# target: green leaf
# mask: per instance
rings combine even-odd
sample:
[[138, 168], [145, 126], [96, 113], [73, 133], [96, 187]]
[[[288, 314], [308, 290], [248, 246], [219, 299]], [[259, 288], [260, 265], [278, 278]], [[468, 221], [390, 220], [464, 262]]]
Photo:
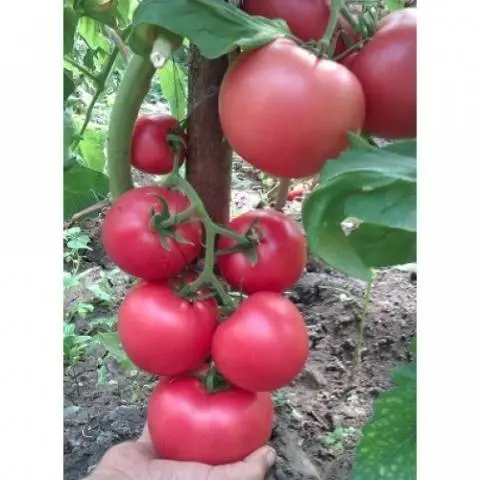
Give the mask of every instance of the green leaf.
[[92, 284], [87, 287], [88, 290], [98, 299], [105, 303], [109, 303], [112, 302], [113, 298], [111, 294], [103, 289], [99, 284]]
[[107, 350], [110, 355], [117, 360], [121, 361], [125, 359], [126, 355], [124, 351], [119, 338], [118, 333], [114, 332], [108, 333], [99, 333], [95, 335], [95, 340], [103, 345]]
[[75, 32], [77, 27], [78, 21], [78, 16], [72, 8], [68, 7], [64, 7], [63, 17], [64, 23], [64, 55], [69, 54], [73, 49]]
[[397, 386], [393, 390], [380, 395], [375, 403], [373, 419], [364, 427], [363, 436], [357, 449], [350, 480], [379, 480], [383, 479], [402, 480], [416, 480], [416, 363], [402, 365], [393, 373], [392, 378]]
[[366, 139], [360, 134], [353, 132], [347, 132], [348, 139], [351, 149], [360, 150], [368, 150], [375, 151], [379, 149], [372, 145], [371, 145], [367, 139]]
[[102, 29], [102, 25], [96, 20], [92, 18], [86, 17], [82, 17], [79, 22], [78, 29], [79, 33], [93, 50], [99, 49], [104, 51], [108, 53], [110, 49], [109, 43], [103, 34]]
[[203, 56], [210, 59], [217, 58], [238, 48], [245, 49], [252, 49], [268, 43], [278, 38], [292, 36], [284, 20], [273, 20], [258, 16], [251, 16], [227, 2], [215, 0], [143, 0], [135, 12], [133, 18], [133, 24], [134, 30], [130, 39], [130, 45], [133, 51], [140, 55], [150, 55], [154, 39], [151, 34], [152, 25], [182, 37], [186, 37], [199, 48]]
[[103, 174], [75, 162], [73, 166], [64, 172], [64, 218], [68, 219], [76, 213], [106, 198], [109, 191], [109, 185], [108, 178]]
[[138, 0], [119, 0], [116, 5], [117, 15], [119, 19], [121, 27], [124, 27], [130, 23], [132, 19], [134, 12], [138, 5]]
[[162, 94], [166, 99], [170, 107], [171, 114], [179, 120], [183, 120], [186, 116], [187, 112], [187, 78], [185, 73], [180, 66], [170, 59], [157, 73]]
[[[338, 160], [329, 160], [320, 173], [320, 182], [318, 187], [304, 202], [302, 214], [308, 242], [312, 253], [333, 267], [348, 274], [367, 281], [372, 279], [372, 269], [376, 268], [416, 262], [416, 160], [411, 157], [399, 155], [391, 152], [379, 152], [367, 150], [348, 150], [341, 155]], [[348, 234], [342, 229], [342, 222], [349, 217], [359, 221], [360, 226]]]
[[404, 2], [405, 4], [404, 0], [385, 0], [385, 5], [388, 9], [388, 10], [392, 12], [398, 10], [402, 9], [405, 7]]
[[105, 154], [105, 149], [107, 134], [105, 127], [95, 126], [89, 126], [83, 135], [78, 147], [86, 166], [92, 169], [104, 173], [106, 161]]
[[83, 9], [83, 14], [86, 16], [96, 20], [99, 22], [109, 26], [116, 29], [118, 23], [116, 16], [117, 13], [114, 0], [85, 0], [82, 5]]
[[417, 152], [417, 140], [400, 140], [381, 148], [382, 151], [387, 152], [391, 152], [399, 154], [416, 158]]

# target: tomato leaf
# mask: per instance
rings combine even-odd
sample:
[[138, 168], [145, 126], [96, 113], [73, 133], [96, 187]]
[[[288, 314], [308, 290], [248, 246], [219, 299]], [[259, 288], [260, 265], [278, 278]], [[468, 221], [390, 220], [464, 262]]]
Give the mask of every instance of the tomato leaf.
[[91, 169], [76, 162], [64, 172], [64, 218], [67, 219], [79, 211], [88, 207], [106, 198], [109, 191], [109, 186], [108, 177], [102, 173]]
[[216, 0], [145, 0], [140, 3], [133, 16], [133, 25], [134, 29], [130, 41], [130, 45], [133, 51], [140, 55], [150, 55], [154, 39], [148, 33], [147, 26], [155, 26], [180, 36], [186, 37], [198, 47], [203, 56], [210, 59], [217, 58], [238, 48], [245, 49], [255, 48], [268, 43], [280, 37], [292, 36], [284, 20], [272, 20], [257, 16], [251, 16], [227, 2]]
[[64, 55], [70, 53], [73, 49], [75, 32], [77, 27], [78, 21], [78, 17], [76, 13], [72, 8], [68, 7], [64, 7], [63, 17], [64, 21]]
[[402, 9], [405, 7], [405, 3], [404, 0], [385, 0], [385, 5], [389, 11], [393, 12], [394, 11]]
[[[338, 160], [331, 160], [326, 163], [320, 174], [319, 186], [305, 200], [302, 211], [303, 222], [309, 246], [312, 253], [333, 267], [346, 273], [364, 280], [372, 280], [372, 269], [376, 268], [416, 262], [416, 158], [379, 150], [378, 152], [367, 150], [348, 150], [341, 155]], [[342, 222], [348, 218], [354, 218], [360, 225], [351, 232], [347, 234], [342, 227]]]
[[185, 73], [180, 66], [170, 59], [163, 68], [159, 69], [157, 74], [160, 85], [161, 91], [168, 103], [170, 107], [171, 114], [179, 120], [183, 120], [186, 116], [187, 112], [187, 78]]
[[381, 394], [375, 403], [373, 419], [364, 427], [363, 436], [357, 449], [350, 480], [378, 480], [392, 477], [396, 480], [416, 480], [416, 363], [412, 363], [401, 366], [394, 371], [392, 378], [396, 386], [393, 390]]
[[393, 152], [398, 154], [407, 156], [416, 157], [417, 153], [417, 144], [416, 140], [401, 140], [392, 143], [386, 146], [381, 148], [382, 151], [387, 152]]
[[107, 133], [104, 128], [100, 127], [89, 126], [83, 135], [82, 139], [79, 143], [78, 147], [84, 162], [86, 166], [99, 172], [104, 172], [106, 162], [105, 155], [105, 148]]
[[134, 12], [138, 5], [138, 0], [119, 0], [116, 5], [117, 15], [121, 26], [124, 27], [130, 23]]
[[99, 49], [107, 53], [109, 52], [109, 44], [107, 40], [104, 36], [102, 30], [102, 25], [96, 20], [92, 18], [86, 17], [82, 17], [79, 22], [78, 27], [79, 33], [87, 43], [93, 50]]

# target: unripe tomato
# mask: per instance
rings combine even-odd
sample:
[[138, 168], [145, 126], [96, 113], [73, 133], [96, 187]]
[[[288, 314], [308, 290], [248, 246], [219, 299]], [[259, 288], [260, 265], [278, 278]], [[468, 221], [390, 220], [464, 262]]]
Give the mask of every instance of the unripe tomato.
[[227, 464], [240, 461], [269, 440], [273, 426], [274, 409], [270, 394], [249, 392], [232, 386], [227, 390], [209, 393], [199, 379], [193, 376], [184, 376], [171, 379], [166, 379], [159, 383], [150, 398], [147, 413], [148, 427], [156, 453], [162, 459], [197, 462], [213, 465]]
[[[229, 223], [229, 228], [238, 233], [245, 234], [252, 224], [256, 222], [255, 228], [259, 237], [256, 247], [256, 261], [254, 265], [244, 252], [236, 252], [218, 256], [218, 264], [221, 275], [233, 288], [249, 294], [261, 291], [268, 291], [281, 292], [293, 286], [300, 277], [305, 267], [307, 258], [307, 248], [304, 235], [299, 225], [285, 214], [271, 210], [255, 210], [238, 216]], [[232, 238], [221, 237], [218, 243], [218, 249], [227, 249], [233, 247], [236, 243]]]
[[238, 387], [257, 392], [271, 391], [287, 385], [303, 368], [307, 360], [309, 348], [308, 333], [301, 313], [293, 303], [278, 293], [260, 292], [252, 295], [242, 302], [236, 312], [216, 328], [212, 343], [212, 357], [217, 368], [226, 379]]
[[162, 243], [160, 233], [152, 227], [152, 210], [157, 213], [161, 213], [164, 207], [160, 198], [165, 201], [172, 215], [180, 213], [187, 209], [190, 205], [189, 199], [179, 192], [161, 187], [140, 187], [129, 190], [116, 199], [108, 211], [103, 222], [101, 238], [106, 253], [122, 270], [131, 275], [150, 281], [165, 280], [177, 274], [188, 264], [194, 261], [200, 253], [203, 228], [201, 222], [197, 221], [181, 222], [175, 229], [175, 233], [184, 239], [185, 243], [180, 242], [170, 237], [165, 240], [166, 248]]
[[280, 39], [241, 56], [232, 64], [222, 82], [219, 97], [219, 111], [221, 124], [226, 138], [237, 153], [254, 166], [273, 176], [291, 178], [300, 178], [316, 174], [328, 159], [336, 158], [348, 144], [347, 131], [360, 132], [363, 126], [365, 111], [365, 101], [362, 88], [358, 80], [347, 68], [333, 61], [320, 59], [314, 54], [296, 45], [290, 40]]
[[[170, 115], [150, 115], [139, 117], [135, 124], [132, 137], [131, 152], [131, 162], [134, 167], [146, 173], [153, 174], [167, 174], [172, 170], [174, 159], [174, 151], [167, 138], [168, 135], [176, 132], [179, 128], [178, 122], [176, 118]], [[185, 158], [185, 148], [180, 148], [179, 153], [179, 165], [182, 164]], [[183, 140], [186, 141], [186, 137], [183, 133]]]
[[349, 67], [362, 84], [366, 98], [366, 116], [364, 128], [365, 133], [379, 137], [391, 139], [416, 137], [416, 90], [417, 74], [416, 68], [417, 32], [416, 9], [406, 9], [394, 12], [388, 15], [379, 23], [377, 31], [369, 42], [365, 45], [352, 62]]
[[196, 300], [190, 301], [177, 296], [167, 284], [145, 283], [131, 288], [120, 307], [118, 318], [118, 331], [121, 342], [127, 355], [134, 364], [146, 372], [159, 376], [167, 376], [187, 373], [202, 367], [209, 354], [213, 334], [217, 325], [217, 310], [214, 300]]

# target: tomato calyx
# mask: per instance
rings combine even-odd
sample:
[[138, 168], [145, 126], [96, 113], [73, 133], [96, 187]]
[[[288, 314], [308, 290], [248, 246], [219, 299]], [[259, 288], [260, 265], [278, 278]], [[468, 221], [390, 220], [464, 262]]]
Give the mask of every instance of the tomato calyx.
[[219, 372], [212, 361], [210, 365], [210, 366], [206, 375], [203, 380], [204, 385], [208, 393], [212, 394], [218, 392], [227, 390], [230, 388], [230, 384]]
[[236, 244], [229, 248], [217, 250], [216, 255], [219, 256], [239, 252], [243, 253], [253, 266], [257, 265], [258, 259], [257, 247], [263, 241], [263, 234], [258, 225], [259, 218], [255, 218], [246, 232], [245, 232], [243, 241], [237, 241]]
[[161, 242], [164, 248], [169, 249], [168, 238], [171, 238], [177, 242], [187, 245], [193, 244], [184, 238], [176, 232], [176, 226], [183, 222], [194, 220], [194, 209], [190, 208], [179, 214], [175, 215], [171, 214], [167, 203], [164, 198], [157, 196], [158, 200], [162, 203], [162, 208], [161, 212], [157, 212], [153, 207], [151, 210], [151, 216], [150, 225], [152, 229], [159, 233]]
[[181, 123], [179, 122], [171, 129], [166, 138], [169, 145], [172, 149], [174, 153], [179, 153], [183, 151], [181, 150], [186, 150], [187, 146], [184, 135], [185, 135], [185, 130]]

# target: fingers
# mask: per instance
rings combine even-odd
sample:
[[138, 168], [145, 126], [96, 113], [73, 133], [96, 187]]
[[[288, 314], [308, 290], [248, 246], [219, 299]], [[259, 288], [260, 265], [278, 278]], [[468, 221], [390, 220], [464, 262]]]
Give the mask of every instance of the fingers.
[[148, 428], [148, 423], [146, 423], [143, 430], [141, 435], [138, 439], [136, 443], [142, 446], [149, 455], [153, 458], [155, 455], [153, 445], [150, 434]]
[[257, 450], [242, 461], [231, 465], [213, 468], [207, 480], [264, 480], [268, 470], [276, 463], [276, 454], [272, 447], [266, 446]]

